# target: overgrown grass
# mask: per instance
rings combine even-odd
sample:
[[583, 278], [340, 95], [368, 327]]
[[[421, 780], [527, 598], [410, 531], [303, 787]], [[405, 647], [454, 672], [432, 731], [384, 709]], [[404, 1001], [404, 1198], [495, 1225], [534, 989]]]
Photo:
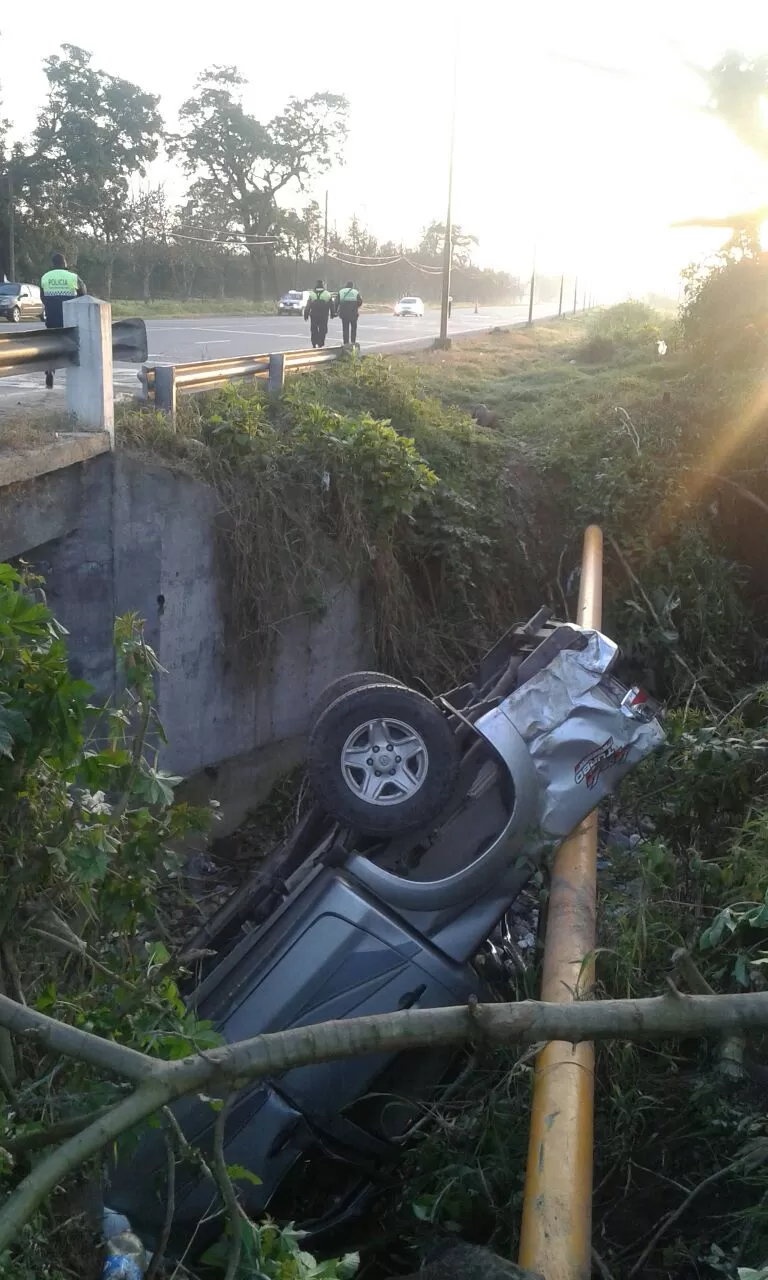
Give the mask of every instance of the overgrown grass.
[[74, 428], [73, 422], [66, 413], [61, 411], [40, 411], [18, 407], [0, 411], [0, 455], [4, 451], [16, 451], [50, 443], [61, 435], [73, 433]]
[[[704, 493], [692, 502], [687, 479], [745, 393], [740, 385], [719, 389], [719, 400], [682, 354], [658, 355], [655, 325], [642, 307], [623, 307], [619, 313], [493, 334], [417, 358], [353, 360], [291, 381], [279, 401], [241, 386], [184, 405], [174, 434], [162, 419], [144, 411], [122, 410], [118, 437], [130, 448], [150, 448], [218, 486], [230, 518], [223, 532], [236, 633], [255, 658], [262, 656], [280, 618], [325, 607], [329, 579], [352, 572], [372, 588], [380, 660], [407, 677], [419, 676], [432, 686], [451, 679], [511, 620], [547, 602], [561, 612], [574, 604], [581, 532], [592, 519], [602, 523], [607, 537], [606, 590], [607, 624], [618, 633], [638, 673], [656, 690], [704, 701], [722, 688], [737, 689], [755, 656], [757, 640], [741, 585], [748, 572], [733, 561], [736, 539], [723, 538], [723, 521]], [[604, 367], [573, 363], [587, 332], [613, 332], [614, 355]], [[468, 416], [468, 405], [480, 399], [499, 412], [499, 428], [481, 428]]]
[[[139, 317], [150, 318], [204, 317], [217, 315], [270, 316], [277, 317], [277, 305], [275, 300], [254, 301], [246, 298], [222, 298], [154, 299], [147, 301], [139, 299], [113, 299], [111, 304], [113, 318]], [[391, 313], [392, 307], [383, 303], [366, 303], [363, 311], [369, 313]], [[288, 320], [292, 317], [279, 317]]]
[[181, 300], [173, 299], [153, 299], [149, 301], [129, 299], [113, 299], [111, 303], [113, 318], [137, 317], [152, 318], [197, 317], [216, 315], [276, 315], [276, 304], [272, 301], [263, 301], [255, 302], [246, 298], [193, 298]]

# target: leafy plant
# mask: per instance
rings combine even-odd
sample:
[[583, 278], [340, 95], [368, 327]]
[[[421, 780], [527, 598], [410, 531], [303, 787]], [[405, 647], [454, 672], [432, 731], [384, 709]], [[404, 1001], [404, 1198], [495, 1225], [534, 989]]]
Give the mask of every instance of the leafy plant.
[[[358, 1254], [348, 1254], [342, 1257], [319, 1261], [311, 1254], [301, 1248], [302, 1233], [289, 1226], [280, 1228], [269, 1220], [259, 1225], [247, 1223], [240, 1262], [234, 1280], [352, 1280], [358, 1271], [359, 1259]], [[224, 1239], [209, 1250], [203, 1259], [208, 1265], [225, 1266], [229, 1256], [228, 1240]]]

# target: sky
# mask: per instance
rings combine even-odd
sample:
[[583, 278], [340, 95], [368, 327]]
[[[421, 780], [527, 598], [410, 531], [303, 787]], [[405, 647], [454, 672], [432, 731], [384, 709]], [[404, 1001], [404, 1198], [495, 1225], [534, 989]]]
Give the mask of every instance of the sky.
[[[92, 50], [95, 64], [161, 96], [161, 111], [171, 127], [200, 70], [212, 64], [235, 64], [248, 79], [245, 105], [263, 120], [278, 112], [289, 97], [329, 90], [349, 97], [350, 129], [344, 166], [333, 170], [310, 192], [322, 201], [328, 190], [330, 221], [342, 228], [354, 212], [381, 238], [414, 243], [425, 224], [445, 217], [454, 55], [457, 59], [454, 221], [479, 237], [478, 262], [526, 275], [535, 256], [540, 272], [577, 274], [601, 302], [657, 290], [676, 295], [680, 268], [715, 251], [723, 233], [669, 228], [672, 222], [696, 215], [715, 216], [768, 202], [768, 172], [706, 109], [706, 89], [694, 68], [710, 66], [730, 47], [753, 55], [768, 54], [768, 4], [763, 0], [633, 0], [526, 0], [472, 0], [362, 0], [347, 9], [294, 0], [286, 8], [230, 2], [218, 22], [215, 8], [157, 0], [151, 5], [107, 5], [101, 0], [36, 0], [33, 27], [23, 5], [11, 5], [0, 17], [0, 92], [17, 137], [30, 132], [46, 89], [41, 60], [65, 41]], [[154, 173], [180, 195], [182, 181], [161, 164]]]

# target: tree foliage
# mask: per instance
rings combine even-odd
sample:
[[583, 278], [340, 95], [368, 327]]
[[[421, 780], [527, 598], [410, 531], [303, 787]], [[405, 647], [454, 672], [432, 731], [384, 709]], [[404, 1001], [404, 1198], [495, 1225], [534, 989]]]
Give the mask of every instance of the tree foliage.
[[158, 110], [158, 98], [141, 90], [137, 85], [92, 67], [90, 54], [74, 45], [63, 45], [63, 54], [49, 57], [44, 65], [49, 88], [47, 100], [39, 115], [31, 150], [24, 167], [26, 197], [34, 207], [63, 222], [73, 235], [91, 237], [110, 248], [127, 234], [131, 212], [131, 180], [146, 173], [146, 166], [157, 156], [163, 126]]
[[190, 196], [203, 217], [218, 218], [223, 230], [241, 235], [251, 260], [255, 296], [259, 296], [265, 261], [269, 261], [267, 250], [253, 240], [279, 236], [282, 216], [276, 197], [292, 184], [304, 191], [307, 182], [340, 160], [347, 129], [348, 103], [342, 96], [320, 92], [305, 99], [291, 98], [284, 110], [264, 124], [244, 109], [241, 91], [245, 81], [234, 67], [211, 67], [198, 78], [194, 93], [181, 108], [182, 131], [172, 147], [182, 157], [185, 170], [193, 179]]

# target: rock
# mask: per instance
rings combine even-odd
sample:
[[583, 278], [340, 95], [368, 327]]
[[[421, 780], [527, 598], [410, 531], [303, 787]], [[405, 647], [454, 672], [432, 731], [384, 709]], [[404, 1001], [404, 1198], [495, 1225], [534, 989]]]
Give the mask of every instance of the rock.
[[[539, 1274], [528, 1271], [502, 1258], [483, 1247], [449, 1241], [434, 1247], [428, 1255], [423, 1268], [398, 1280], [543, 1280]], [[391, 1280], [399, 1279], [392, 1276]]]
[[484, 427], [495, 427], [499, 425], [499, 419], [498, 414], [490, 410], [485, 404], [481, 404], [470, 407], [470, 413], [474, 420], [480, 425]]

